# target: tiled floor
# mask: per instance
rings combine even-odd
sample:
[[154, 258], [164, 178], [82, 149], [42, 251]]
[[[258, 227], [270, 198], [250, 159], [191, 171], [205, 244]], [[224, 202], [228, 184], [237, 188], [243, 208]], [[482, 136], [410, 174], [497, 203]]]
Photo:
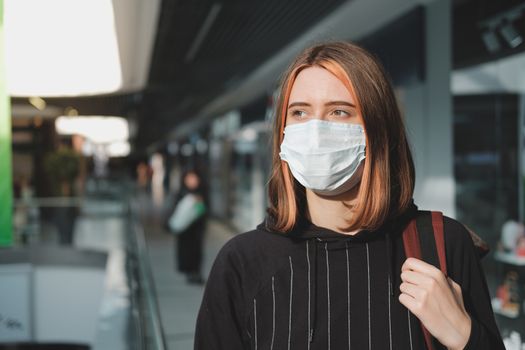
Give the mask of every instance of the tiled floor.
[[[186, 281], [185, 276], [177, 271], [174, 264], [175, 258], [174, 254], [176, 239], [159, 225], [161, 215], [157, 215], [150, 207], [148, 216], [143, 216], [143, 221], [151, 267], [153, 271], [161, 318], [167, 344], [169, 350], [193, 350], [194, 327], [203, 292], [203, 286], [189, 285]], [[222, 246], [232, 235], [230, 230], [218, 222], [210, 220], [205, 234], [203, 270], [203, 276], [207, 277], [217, 253]]]

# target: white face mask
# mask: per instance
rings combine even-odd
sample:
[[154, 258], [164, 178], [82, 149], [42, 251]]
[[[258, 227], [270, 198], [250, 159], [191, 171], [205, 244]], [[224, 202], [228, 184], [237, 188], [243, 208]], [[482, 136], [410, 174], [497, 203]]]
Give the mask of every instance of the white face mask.
[[284, 129], [284, 138], [280, 148], [280, 158], [288, 163], [290, 169], [295, 179], [305, 187], [321, 195], [334, 196], [348, 191], [360, 182], [363, 170], [365, 156], [366, 138], [363, 127], [358, 124], [341, 123], [314, 119], [307, 122], [290, 125]]

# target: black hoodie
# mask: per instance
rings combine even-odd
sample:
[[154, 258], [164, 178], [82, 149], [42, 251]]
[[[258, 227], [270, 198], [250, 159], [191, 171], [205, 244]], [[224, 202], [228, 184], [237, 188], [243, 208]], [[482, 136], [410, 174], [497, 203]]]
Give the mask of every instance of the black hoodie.
[[[267, 221], [259, 225], [256, 230], [237, 235], [226, 243], [217, 256], [207, 283], [196, 325], [195, 350], [226, 349], [230, 350], [251, 349], [354, 349], [358, 350], [425, 349], [423, 335], [418, 318], [399, 302], [401, 266], [406, 259], [401, 233], [408, 222], [418, 211], [414, 205], [406, 214], [376, 231], [361, 231], [353, 235], [346, 235], [317, 226], [303, 218], [291, 233], [273, 232], [267, 228]], [[465, 305], [473, 322], [466, 350], [504, 350], [504, 345], [495, 322], [486, 281], [476, 250], [467, 230], [455, 220], [445, 217], [444, 227], [448, 275], [461, 286]], [[447, 349], [440, 345], [435, 349]]]

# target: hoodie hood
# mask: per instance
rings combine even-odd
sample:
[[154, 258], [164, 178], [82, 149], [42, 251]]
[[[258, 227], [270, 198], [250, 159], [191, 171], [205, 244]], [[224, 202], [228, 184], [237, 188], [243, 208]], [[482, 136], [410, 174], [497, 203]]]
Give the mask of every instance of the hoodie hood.
[[313, 279], [314, 287], [314, 311], [312, 327], [309, 336], [311, 342], [314, 338], [317, 317], [316, 313], [317, 305], [317, 282], [318, 278], [317, 263], [318, 250], [323, 248], [318, 245], [323, 244], [327, 250], [349, 249], [357, 244], [362, 244], [376, 240], [385, 238], [386, 244], [387, 268], [390, 298], [394, 297], [393, 287], [396, 276], [394, 269], [392, 237], [397, 235], [401, 235], [408, 223], [417, 215], [418, 209], [412, 200], [408, 208], [400, 215], [392, 219], [387, 220], [378, 230], [361, 230], [352, 235], [340, 233], [327, 228], [318, 226], [311, 222], [304, 216], [300, 216], [294, 228], [290, 232], [286, 233], [278, 232], [271, 229], [273, 218], [269, 214], [265, 219], [257, 228], [258, 230], [274, 234], [285, 235], [291, 239], [298, 240], [309, 240], [309, 249], [313, 249], [314, 263], [314, 275]]
[[299, 216], [295, 226], [290, 232], [286, 233], [279, 232], [272, 229], [274, 218], [268, 214], [262, 223], [257, 226], [258, 230], [276, 234], [285, 235], [291, 239], [306, 240], [313, 240], [331, 243], [329, 249], [335, 249], [345, 247], [349, 244], [356, 243], [364, 243], [402, 233], [407, 224], [417, 215], [418, 209], [413, 200], [406, 210], [400, 215], [392, 219], [387, 220], [378, 230], [361, 230], [354, 234], [345, 234], [323, 227], [317, 226], [309, 220], [303, 215]]

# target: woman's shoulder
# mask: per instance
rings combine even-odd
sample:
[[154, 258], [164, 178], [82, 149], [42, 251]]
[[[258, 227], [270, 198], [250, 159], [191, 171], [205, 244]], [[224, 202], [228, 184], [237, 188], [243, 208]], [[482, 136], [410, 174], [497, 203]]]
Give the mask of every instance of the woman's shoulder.
[[450, 274], [453, 279], [456, 277], [461, 280], [465, 278], [466, 268], [473, 264], [478, 265], [480, 260], [480, 255], [476, 247], [468, 227], [457, 220], [444, 216], [443, 219], [445, 246], [447, 265]]
[[445, 238], [452, 243], [458, 244], [466, 241], [471, 240], [470, 235], [466, 226], [459, 221], [450, 217], [443, 215], [443, 226]]
[[290, 238], [285, 236], [285, 234], [269, 232], [262, 229], [258, 228], [248, 231], [236, 234], [225, 243], [219, 252], [219, 256], [226, 256], [243, 260], [253, 260], [257, 258], [272, 258], [268, 256], [278, 251], [277, 247], [285, 248]]
[[210, 275], [224, 275], [235, 276], [246, 292], [246, 295], [253, 295], [271, 280], [271, 276], [278, 270], [287, 265], [288, 253], [290, 248], [286, 242], [292, 241], [287, 237], [265, 231], [256, 229], [238, 234], [237, 234], [226, 242], [220, 250], [216, 258]]
[[475, 246], [468, 228], [464, 224], [457, 220], [447, 216], [443, 216], [443, 226], [445, 245], [446, 251], [451, 253], [455, 252], [455, 254], [465, 254], [475, 252]]

